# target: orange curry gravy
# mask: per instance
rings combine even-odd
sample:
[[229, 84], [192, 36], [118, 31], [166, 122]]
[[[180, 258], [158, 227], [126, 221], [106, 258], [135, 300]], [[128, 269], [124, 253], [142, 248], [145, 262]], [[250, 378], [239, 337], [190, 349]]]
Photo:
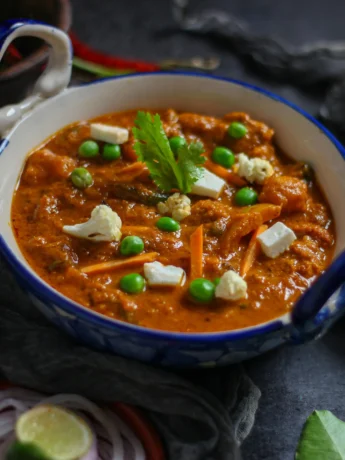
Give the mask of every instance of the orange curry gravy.
[[[335, 235], [331, 212], [309, 168], [284, 156], [274, 144], [272, 129], [242, 113], [230, 113], [219, 119], [191, 113], [179, 113], [171, 109], [159, 112], [168, 137], [183, 135], [189, 141], [202, 141], [209, 159], [215, 146], [226, 146], [236, 153], [244, 152], [250, 157], [259, 157], [270, 161], [276, 173], [261, 186], [252, 185], [259, 194], [259, 202], [283, 207], [279, 216], [267, 224], [282, 221], [295, 232], [297, 239], [279, 258], [271, 259], [260, 253], [246, 277], [248, 288], [247, 298], [234, 302], [216, 299], [210, 304], [195, 303], [188, 296], [190, 264], [190, 235], [200, 224], [204, 224], [204, 243], [203, 247], [204, 277], [212, 280], [231, 268], [238, 272], [252, 233], [261, 223], [255, 205], [244, 209], [234, 205], [234, 195], [238, 187], [229, 183], [218, 200], [192, 196], [192, 214], [181, 222], [181, 230], [174, 233], [162, 232], [154, 225], [160, 216], [156, 203], [165, 199], [147, 175], [122, 172], [125, 167], [136, 161], [131, 133], [128, 142], [121, 146], [122, 158], [111, 162], [103, 160], [101, 156], [89, 159], [78, 156], [79, 145], [90, 137], [89, 122], [82, 122], [66, 127], [54, 135], [28, 157], [13, 201], [12, 224], [19, 245], [30, 266], [46, 281], [57, 290], [93, 311], [134, 324], [157, 329], [186, 332], [205, 332], [230, 330], [253, 325], [275, 318], [289, 311], [298, 297], [325, 268], [331, 260], [335, 239]], [[119, 253], [119, 242], [92, 242], [67, 235], [62, 230], [63, 225], [73, 225], [88, 220], [93, 209], [101, 203], [106, 204], [120, 215], [123, 226], [123, 235], [138, 235], [145, 241], [145, 252], [158, 252], [160, 263], [180, 266], [186, 270], [188, 280], [183, 287], [173, 288], [148, 287], [143, 293], [130, 295], [120, 291], [119, 279], [130, 272], [143, 273], [143, 266], [91, 275], [83, 274], [79, 269], [92, 264], [124, 258]], [[132, 129], [137, 111], [130, 111], [98, 117], [96, 121]], [[87, 168], [93, 176], [94, 184], [85, 190], [76, 189], [69, 178], [71, 171], [80, 166]], [[227, 132], [228, 126], [233, 120], [246, 124], [248, 132], [242, 139], [232, 139]]]

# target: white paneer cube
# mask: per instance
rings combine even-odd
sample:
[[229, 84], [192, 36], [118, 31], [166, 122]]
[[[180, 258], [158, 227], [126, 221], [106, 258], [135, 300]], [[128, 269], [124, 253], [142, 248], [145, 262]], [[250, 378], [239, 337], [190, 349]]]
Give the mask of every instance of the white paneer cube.
[[203, 177], [194, 183], [192, 187], [191, 193], [196, 195], [205, 196], [217, 199], [222, 192], [226, 184], [224, 180], [202, 167], [204, 173]]
[[107, 143], [116, 144], [122, 144], [128, 141], [129, 135], [129, 131], [124, 128], [116, 126], [112, 126], [99, 123], [94, 123], [90, 125], [91, 131], [91, 137], [96, 140], [103, 141]]
[[241, 299], [246, 297], [247, 291], [247, 283], [239, 274], [232, 270], [229, 270], [221, 276], [220, 281], [216, 288], [215, 292], [215, 296], [222, 299], [234, 301]]
[[144, 264], [144, 274], [147, 281], [150, 286], [176, 286], [183, 285], [185, 282], [186, 276], [185, 272], [182, 268], [170, 265], [169, 266], [165, 266], [156, 260], [155, 262], [147, 263]]
[[296, 238], [295, 233], [291, 229], [281, 222], [277, 222], [271, 227], [262, 233], [258, 236], [258, 240], [261, 246], [262, 250], [266, 256], [271, 258], [275, 258], [287, 250], [292, 243]]
[[119, 241], [122, 235], [121, 231], [122, 223], [121, 219], [117, 213], [108, 206], [104, 205], [99, 205], [94, 208], [88, 221], [78, 224], [69, 226], [68, 224], [63, 227], [63, 232], [72, 236], [85, 239], [96, 242], [113, 241]]

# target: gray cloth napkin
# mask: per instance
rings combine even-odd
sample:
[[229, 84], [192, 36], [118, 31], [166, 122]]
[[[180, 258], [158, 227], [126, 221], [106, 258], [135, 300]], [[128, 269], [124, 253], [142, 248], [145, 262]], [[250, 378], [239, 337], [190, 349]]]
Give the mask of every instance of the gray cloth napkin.
[[240, 458], [239, 446], [251, 430], [261, 393], [238, 365], [229, 368], [192, 372], [177, 372], [156, 368], [120, 357], [91, 350], [79, 344], [46, 321], [19, 287], [0, 257], [0, 374], [14, 383], [47, 393], [74, 392], [95, 400], [119, 401], [141, 407], [157, 428], [162, 436], [169, 460], [236, 460]]

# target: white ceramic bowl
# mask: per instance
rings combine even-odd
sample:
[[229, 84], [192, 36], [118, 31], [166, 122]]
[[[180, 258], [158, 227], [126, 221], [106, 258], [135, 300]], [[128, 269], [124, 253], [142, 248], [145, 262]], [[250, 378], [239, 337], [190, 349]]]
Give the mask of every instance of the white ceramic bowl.
[[[0, 143], [0, 167], [1, 173], [0, 196], [0, 249], [19, 281], [40, 310], [56, 324], [77, 338], [96, 347], [156, 364], [191, 367], [225, 364], [254, 356], [288, 341], [303, 341], [314, 337], [324, 330], [342, 313], [345, 295], [343, 287], [320, 309], [327, 297], [342, 285], [342, 273], [343, 259], [327, 273], [317, 290], [303, 297], [295, 313], [295, 321], [289, 313], [265, 324], [236, 331], [207, 334], [184, 334], [150, 330], [113, 320], [90, 311], [63, 296], [41, 280], [26, 262], [15, 240], [10, 222], [12, 196], [17, 184], [19, 175], [28, 152], [49, 136], [68, 124], [108, 113], [144, 107], [156, 109], [172, 107], [181, 110], [219, 116], [231, 111], [243, 111], [275, 128], [277, 144], [294, 159], [312, 164], [331, 206], [336, 225], [337, 238], [336, 255], [345, 247], [345, 210], [341, 197], [345, 196], [345, 152], [337, 140], [314, 119], [300, 109], [276, 96], [257, 88], [228, 79], [185, 73], [156, 73], [130, 76], [104, 80], [84, 86], [68, 89], [40, 103], [24, 115]], [[0, 113], [0, 125], [9, 127], [3, 109]]]

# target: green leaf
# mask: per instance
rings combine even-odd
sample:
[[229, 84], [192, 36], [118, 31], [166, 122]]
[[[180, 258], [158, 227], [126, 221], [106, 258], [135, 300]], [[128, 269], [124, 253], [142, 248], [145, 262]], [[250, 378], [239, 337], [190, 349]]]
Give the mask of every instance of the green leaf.
[[107, 77], [119, 75], [124, 75], [132, 73], [131, 69], [125, 70], [119, 70], [110, 68], [90, 62], [74, 56], [73, 59], [73, 66], [79, 69], [93, 74], [100, 77]]
[[206, 159], [202, 154], [204, 150], [202, 143], [198, 142], [196, 143], [186, 144], [180, 147], [177, 152], [178, 160], [178, 164], [180, 168], [183, 172], [182, 177], [182, 183], [179, 188], [185, 192], [183, 193], [187, 193], [191, 192], [192, 185], [199, 179], [201, 178], [203, 173], [202, 168], [198, 167], [198, 166], [203, 164], [206, 160]]
[[304, 426], [299, 442], [296, 453], [296, 460], [345, 460], [345, 423], [337, 418], [330, 411], [314, 411], [307, 420]]
[[135, 122], [135, 126], [132, 131], [137, 142], [133, 145], [139, 160], [145, 163], [149, 170], [151, 177], [158, 187], [164, 191], [169, 191], [176, 188], [185, 193], [190, 192], [193, 183], [202, 176], [202, 169], [198, 166], [204, 163], [205, 159], [202, 155], [203, 147], [201, 143], [193, 143], [180, 148], [177, 155], [178, 160], [176, 161], [165, 132], [159, 114], [153, 116], [149, 113], [138, 111]]
[[6, 455], [6, 460], [49, 460], [49, 458], [35, 445], [31, 443], [23, 443], [16, 440], [10, 447]]

